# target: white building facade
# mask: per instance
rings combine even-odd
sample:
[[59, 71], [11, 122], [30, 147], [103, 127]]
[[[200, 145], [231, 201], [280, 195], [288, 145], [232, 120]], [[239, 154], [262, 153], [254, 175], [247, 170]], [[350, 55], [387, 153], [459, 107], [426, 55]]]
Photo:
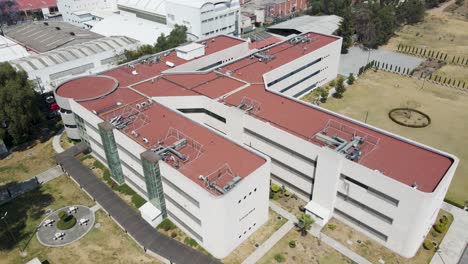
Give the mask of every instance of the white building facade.
[[[314, 217], [319, 224], [325, 225], [332, 216], [339, 219], [404, 257], [414, 256], [434, 222], [459, 162], [454, 156], [296, 99], [317, 87], [336, 78], [342, 38], [314, 33], [306, 33], [262, 50], [246, 51], [247, 42], [229, 46], [221, 51], [206, 55], [188, 56], [185, 60], [175, 56], [175, 50], [162, 56], [156, 55], [157, 61], [150, 74], [139, 77], [128, 75], [133, 81], [132, 90], [230, 140], [265, 158], [266, 162], [226, 194], [215, 198], [172, 167], [161, 161], [159, 163], [168, 216], [180, 227], [216, 257], [224, 257], [267, 218], [269, 180], [284, 186], [307, 202], [306, 211]], [[148, 181], [141, 164], [140, 154], [147, 149], [118, 130], [113, 129], [125, 181], [148, 200]], [[67, 135], [88, 141], [96, 157], [106, 164], [113, 164], [106, 160], [98, 124], [106, 120], [81, 104], [67, 98], [69, 110], [74, 113], [78, 128]], [[147, 60], [130, 64], [136, 73], [145, 72]], [[198, 46], [184, 48], [182, 51], [197, 50]], [[65, 106], [59, 97], [56, 102]], [[220, 38], [212, 43], [221, 43]], [[116, 72], [125, 71], [119, 67]], [[210, 45], [211, 41], [201, 42]], [[246, 55], [239, 58], [237, 54]]]
[[94, 17], [91, 11], [96, 10], [101, 10], [106, 9], [113, 10], [117, 10], [117, 0], [88, 0], [84, 1], [78, 0], [57, 0], [57, 6], [60, 12], [62, 13], [63, 21], [80, 27], [84, 28], [83, 24], [87, 21], [93, 20]]

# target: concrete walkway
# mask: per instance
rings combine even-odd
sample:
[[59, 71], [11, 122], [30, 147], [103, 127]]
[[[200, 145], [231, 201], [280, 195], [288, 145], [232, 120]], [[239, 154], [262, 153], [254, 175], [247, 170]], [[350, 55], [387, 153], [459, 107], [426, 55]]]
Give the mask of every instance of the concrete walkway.
[[58, 153], [62, 153], [64, 150], [61, 145], [60, 142], [60, 138], [64, 131], [62, 128], [58, 134], [54, 136], [52, 143], [53, 149]]
[[440, 13], [444, 12], [445, 9], [449, 6], [455, 2], [455, 0], [452, 0], [448, 1], [439, 5], [439, 7], [434, 8], [427, 10], [427, 13], [432, 14]]
[[47, 183], [47, 182], [52, 180], [64, 174], [60, 166], [55, 166], [37, 175], [36, 176], [38, 183], [41, 184]]
[[454, 216], [454, 220], [451, 225], [439, 248], [440, 252], [436, 253], [433, 257], [430, 263], [433, 264], [455, 264], [459, 261], [468, 242], [468, 212], [444, 202], [441, 208], [442, 209], [450, 213]]

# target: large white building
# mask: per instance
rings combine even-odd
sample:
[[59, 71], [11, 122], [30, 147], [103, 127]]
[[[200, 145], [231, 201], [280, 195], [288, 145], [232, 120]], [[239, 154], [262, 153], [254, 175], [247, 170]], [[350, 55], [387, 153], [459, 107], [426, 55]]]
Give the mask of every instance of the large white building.
[[451, 155], [296, 99], [304, 94], [336, 77], [342, 39], [337, 37], [314, 33], [306, 33], [261, 50], [248, 50], [248, 43], [232, 37], [222, 36], [211, 38], [150, 57], [92, 76], [84, 77], [64, 83], [55, 90], [58, 104], [62, 107], [62, 115], [68, 136], [88, 142], [94, 156], [109, 166], [113, 179], [119, 183], [127, 183], [149, 201], [142, 213], [147, 222], [154, 224], [167, 216], [217, 258], [223, 258], [267, 220], [269, 180], [279, 183], [308, 202], [306, 209], [322, 226], [332, 217], [338, 218], [403, 256], [413, 257], [434, 222], [459, 160]]
[[[189, 35], [193, 39], [202, 39], [208, 37], [223, 34], [240, 35], [240, 6], [238, 0], [223, 1], [215, 0], [116, 0], [95, 0], [91, 1], [77, 0], [58, 0], [59, 9], [63, 14], [64, 20], [73, 24], [86, 28], [95, 23], [94, 21], [103, 19], [97, 16], [94, 11], [103, 9], [114, 10], [122, 15], [131, 14], [141, 19], [158, 23], [166, 26], [171, 30], [175, 24], [187, 26]], [[157, 38], [160, 34], [156, 34], [153, 38]], [[117, 27], [123, 23], [113, 25]], [[163, 30], [159, 33], [166, 33]]]

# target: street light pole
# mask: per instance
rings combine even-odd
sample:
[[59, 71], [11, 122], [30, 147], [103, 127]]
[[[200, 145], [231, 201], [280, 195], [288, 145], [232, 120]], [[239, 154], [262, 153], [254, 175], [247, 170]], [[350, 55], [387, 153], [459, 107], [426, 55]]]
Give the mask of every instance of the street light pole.
[[443, 252], [439, 249], [436, 250], [436, 251], [444, 264], [445, 264], [445, 262], [440, 253]]

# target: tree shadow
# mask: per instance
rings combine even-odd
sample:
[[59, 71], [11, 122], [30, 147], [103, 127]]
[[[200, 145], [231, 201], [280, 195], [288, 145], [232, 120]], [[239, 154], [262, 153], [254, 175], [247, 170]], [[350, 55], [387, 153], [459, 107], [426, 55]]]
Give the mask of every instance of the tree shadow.
[[55, 200], [53, 196], [44, 192], [42, 188], [38, 188], [38, 189], [28, 192], [5, 204], [0, 207], [0, 213], [3, 218], [6, 211], [7, 213], [6, 217], [0, 221], [0, 251], [8, 251], [13, 249], [18, 246], [23, 247], [30, 238], [35, 233], [36, 229], [44, 215], [48, 206], [50, 206]]

